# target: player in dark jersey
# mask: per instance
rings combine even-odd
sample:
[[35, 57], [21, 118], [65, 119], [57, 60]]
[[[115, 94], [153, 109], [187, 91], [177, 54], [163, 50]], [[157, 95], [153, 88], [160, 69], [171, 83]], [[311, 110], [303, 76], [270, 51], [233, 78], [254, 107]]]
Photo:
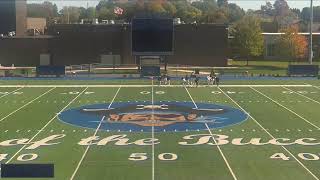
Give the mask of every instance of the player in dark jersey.
[[195, 84], [197, 88], [199, 84], [199, 77], [195, 77]]
[[216, 75], [215, 81], [217, 86], [219, 86], [220, 80], [221, 79], [217, 76]]

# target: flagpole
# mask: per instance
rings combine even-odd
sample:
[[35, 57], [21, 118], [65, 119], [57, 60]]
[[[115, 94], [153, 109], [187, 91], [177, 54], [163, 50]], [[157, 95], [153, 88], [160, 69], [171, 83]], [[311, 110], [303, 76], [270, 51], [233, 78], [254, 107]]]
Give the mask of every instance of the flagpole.
[[312, 64], [313, 62], [313, 52], [312, 47], [313, 41], [312, 43], [313, 38], [312, 36], [313, 20], [313, 0], [310, 0], [310, 20], [309, 35], [309, 63]]

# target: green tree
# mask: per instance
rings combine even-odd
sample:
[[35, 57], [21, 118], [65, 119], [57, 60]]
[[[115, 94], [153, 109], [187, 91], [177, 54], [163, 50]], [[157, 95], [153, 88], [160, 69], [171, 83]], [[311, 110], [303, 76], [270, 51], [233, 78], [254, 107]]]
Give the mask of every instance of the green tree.
[[65, 6], [66, 7], [62, 7], [64, 8], [60, 10], [60, 22], [63, 23], [77, 23], [79, 22], [80, 12], [80, 8], [78, 7], [68, 6], [69, 7]]
[[86, 9], [87, 8], [80, 7], [79, 10], [80, 10], [80, 14], [79, 19], [92, 19], [96, 17], [96, 9], [94, 7], [90, 7]]
[[[302, 20], [306, 22], [310, 22], [310, 8], [308, 7], [306, 7], [302, 9], [300, 16]], [[320, 6], [315, 6], [313, 9], [314, 13], [313, 11], [314, 15], [314, 22], [320, 22]]]
[[290, 10], [286, 0], [276, 0], [273, 5], [274, 7], [274, 21], [278, 22], [279, 26], [281, 24], [280, 22], [282, 18], [284, 18], [289, 14]]
[[98, 14], [98, 18], [101, 20], [108, 19], [106, 20], [110, 19], [108, 20], [112, 19], [116, 19], [116, 14], [114, 13], [114, 9], [109, 7], [101, 7], [103, 8], [99, 9]]
[[246, 58], [247, 60], [247, 64], [248, 66], [248, 61], [250, 57], [255, 56], [259, 56], [263, 53], [264, 41], [260, 24], [260, 20], [257, 18], [253, 16], [244, 16], [241, 20], [236, 23], [232, 29], [232, 34], [234, 38], [232, 41], [232, 46], [234, 46], [236, 50], [241, 56]]
[[46, 18], [47, 22], [47, 24], [51, 24], [56, 17], [58, 17], [58, 9], [56, 5], [50, 2], [46, 1], [41, 4], [27, 4], [27, 16], [29, 17], [33, 17]]
[[228, 23], [228, 15], [226, 11], [222, 9], [220, 9], [216, 11], [210, 11], [204, 14], [203, 17], [205, 23], [219, 23], [221, 24]]
[[217, 3], [219, 7], [227, 7], [228, 3], [228, 0], [217, 0]]
[[274, 16], [274, 10], [273, 6], [270, 2], [266, 2], [266, 4], [261, 6], [261, 12], [263, 16], [271, 16], [269, 17]]
[[229, 23], [231, 23], [235, 22], [239, 20], [245, 15], [245, 11], [240, 7], [237, 5], [233, 3], [229, 3], [231, 4], [228, 4], [228, 10], [227, 8], [228, 14], [228, 19]]
[[211, 11], [216, 11], [218, 8], [217, 3], [214, 1], [204, 0], [206, 1], [196, 1], [192, 2], [192, 6], [193, 6], [200, 10], [204, 13], [213, 12]]
[[200, 20], [202, 15], [202, 11], [197, 8], [193, 6], [188, 2], [184, 1], [174, 1], [173, 3], [176, 7], [177, 10], [176, 17], [180, 17], [184, 22], [190, 23], [195, 21], [199, 21]]
[[166, 2], [163, 4], [163, 8], [165, 9], [167, 15], [171, 17], [175, 17], [175, 16], [177, 12], [177, 10], [175, 6], [170, 2]]
[[163, 7], [161, 2], [159, 1], [151, 1], [145, 4], [146, 6], [147, 11], [150, 13], [155, 15], [160, 14], [165, 14], [166, 11], [165, 10]]

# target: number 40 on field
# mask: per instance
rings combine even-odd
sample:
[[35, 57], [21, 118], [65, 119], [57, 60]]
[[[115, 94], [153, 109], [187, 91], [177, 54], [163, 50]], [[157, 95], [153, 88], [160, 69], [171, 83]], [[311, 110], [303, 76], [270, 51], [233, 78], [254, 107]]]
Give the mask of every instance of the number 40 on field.
[[[320, 160], [319, 153], [319, 155], [311, 153], [300, 153], [296, 155], [299, 156], [297, 157], [303, 160], [312, 161], [316, 161]], [[270, 156], [271, 159], [282, 160], [288, 161], [293, 156], [288, 156], [283, 153], [276, 153]]]

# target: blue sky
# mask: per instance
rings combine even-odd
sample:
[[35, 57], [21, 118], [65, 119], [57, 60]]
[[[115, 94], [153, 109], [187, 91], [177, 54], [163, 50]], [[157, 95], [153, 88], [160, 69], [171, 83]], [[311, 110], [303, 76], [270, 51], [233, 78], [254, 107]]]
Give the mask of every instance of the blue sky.
[[[60, 9], [64, 6], [81, 6], [86, 7], [88, 4], [89, 8], [90, 6], [94, 6], [98, 4], [99, 0], [48, 0], [55, 3], [56, 3], [59, 9]], [[249, 9], [260, 9], [260, 6], [266, 3], [268, 1], [266, 0], [229, 0], [230, 3], [235, 3], [246, 10]], [[301, 9], [304, 7], [309, 7], [310, 5], [310, 0], [288, 0], [288, 3], [291, 8], [297, 8]], [[27, 0], [28, 3], [40, 3], [44, 1], [45, 0]], [[320, 6], [320, 1], [318, 0], [314, 0], [314, 5], [316, 6]], [[271, 4], [275, 1], [270, 0]]]

